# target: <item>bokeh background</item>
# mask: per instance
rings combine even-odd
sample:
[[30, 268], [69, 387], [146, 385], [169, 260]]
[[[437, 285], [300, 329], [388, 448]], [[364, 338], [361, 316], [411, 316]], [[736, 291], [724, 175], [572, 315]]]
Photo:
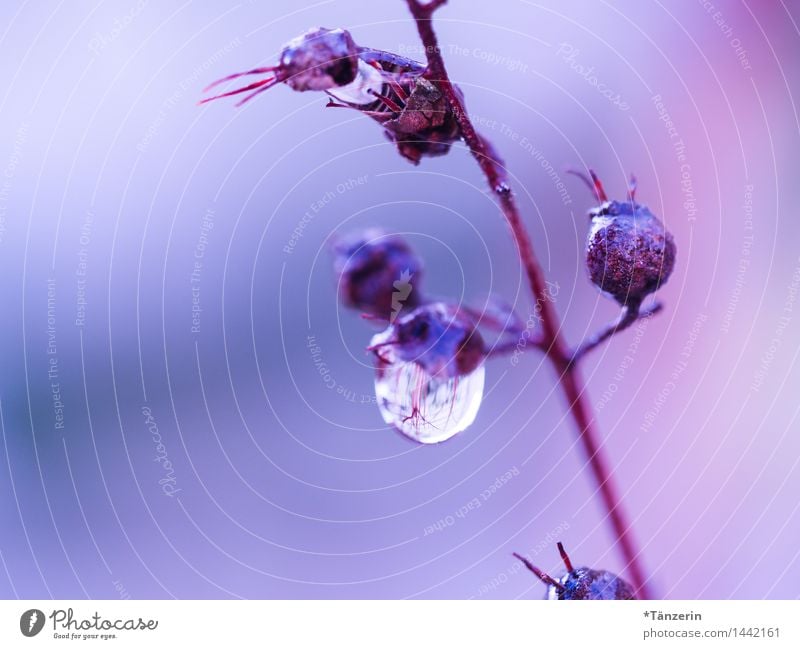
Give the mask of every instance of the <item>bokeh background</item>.
[[[274, 62], [284, 42], [312, 26], [347, 27], [358, 43], [421, 58], [417, 35], [402, 1], [161, 3], [133, 0], [3, 2], [0, 102], [0, 411], [0, 596], [7, 598], [540, 598], [545, 590], [510, 554], [523, 551], [545, 570], [559, 571], [555, 541], [564, 542], [576, 563], [625, 572], [550, 369], [533, 350], [517, 364], [493, 359], [487, 369], [487, 393], [475, 425], [446, 444], [420, 448], [383, 425], [374, 402], [370, 360], [364, 349], [375, 328], [338, 304], [329, 248], [332, 237], [370, 225], [405, 234], [426, 261], [426, 292], [479, 305], [488, 293], [502, 296], [527, 320], [533, 308], [511, 240], [474, 162], [461, 145], [414, 168], [399, 156], [374, 122], [352, 111], [324, 110], [325, 96], [276, 87], [240, 109], [224, 101], [197, 107], [203, 86], [228, 73]], [[610, 194], [622, 197], [630, 171], [639, 174], [639, 198], [664, 219], [680, 246], [677, 270], [660, 295], [667, 307], [659, 317], [626, 332], [587, 359], [582, 370], [655, 593], [664, 598], [796, 598], [800, 593], [800, 374], [795, 367], [800, 346], [800, 181], [800, 7], [790, 2], [529, 1], [451, 2], [435, 20], [451, 74], [465, 92], [475, 120], [503, 154], [570, 340], [576, 341], [616, 315], [615, 305], [590, 286], [581, 261], [591, 196], [563, 167], [591, 165], [600, 173]]]

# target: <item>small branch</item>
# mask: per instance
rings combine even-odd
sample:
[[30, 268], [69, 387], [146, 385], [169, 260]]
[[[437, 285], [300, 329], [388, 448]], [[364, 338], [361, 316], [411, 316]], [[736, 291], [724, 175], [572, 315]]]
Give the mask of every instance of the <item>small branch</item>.
[[620, 315], [614, 322], [608, 324], [604, 328], [588, 337], [578, 346], [572, 355], [571, 363], [577, 363], [588, 353], [615, 334], [626, 329], [639, 320], [648, 318], [662, 310], [663, 306], [660, 302], [656, 302], [645, 310], [641, 310], [639, 305], [625, 305]]
[[506, 177], [505, 169], [491, 144], [478, 134], [468, 115], [461, 94], [450, 81], [432, 23], [432, 15], [446, 0], [433, 0], [424, 4], [417, 0], [406, 0], [426, 52], [427, 64], [426, 76], [438, 85], [451, 107], [458, 122], [463, 139], [479, 165], [498, 201], [516, 244], [535, 300], [541, 307], [542, 336], [539, 344], [559, 375], [559, 381], [578, 431], [579, 439], [584, 449], [627, 567], [632, 577], [631, 581], [640, 598], [650, 599], [649, 591], [638, 551], [632, 538], [630, 527], [622, 510], [619, 495], [612, 480], [612, 473], [600, 447], [600, 436], [594, 423], [576, 365], [572, 361], [572, 355], [560, 334], [560, 322], [547, 290], [543, 272], [539, 264]]

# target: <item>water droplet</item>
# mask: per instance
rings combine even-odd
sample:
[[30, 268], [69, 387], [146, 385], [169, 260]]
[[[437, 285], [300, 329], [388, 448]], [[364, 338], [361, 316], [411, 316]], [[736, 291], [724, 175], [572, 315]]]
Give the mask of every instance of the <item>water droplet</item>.
[[[408, 437], [420, 443], [431, 444], [445, 441], [467, 428], [475, 419], [482, 400], [485, 376], [485, 366], [481, 364], [469, 374], [450, 378], [444, 375], [431, 377], [418, 363], [397, 360], [391, 348], [383, 347], [376, 369], [375, 388], [378, 407], [385, 422], [391, 425]], [[375, 336], [380, 342], [382, 334]]]

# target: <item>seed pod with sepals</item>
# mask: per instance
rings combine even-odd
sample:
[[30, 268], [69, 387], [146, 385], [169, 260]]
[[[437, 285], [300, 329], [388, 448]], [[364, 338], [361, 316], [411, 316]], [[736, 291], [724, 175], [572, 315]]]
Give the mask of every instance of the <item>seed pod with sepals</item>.
[[519, 554], [513, 554], [517, 558], [543, 582], [548, 585], [546, 599], [553, 600], [631, 600], [636, 599], [634, 589], [625, 580], [606, 570], [596, 570], [585, 567], [574, 567], [561, 542], [557, 545], [567, 571], [562, 577], [556, 579], [545, 573]]
[[644, 298], [655, 291], [666, 282], [673, 270], [676, 256], [676, 246], [673, 238], [659, 219], [645, 206], [635, 201], [636, 181], [632, 176], [627, 199], [622, 201], [608, 199], [602, 184], [594, 171], [590, 170], [591, 180], [581, 173], [570, 171], [583, 179], [594, 193], [600, 204], [589, 211], [591, 223], [586, 246], [586, 264], [592, 282], [622, 305], [633, 311], [637, 311]]

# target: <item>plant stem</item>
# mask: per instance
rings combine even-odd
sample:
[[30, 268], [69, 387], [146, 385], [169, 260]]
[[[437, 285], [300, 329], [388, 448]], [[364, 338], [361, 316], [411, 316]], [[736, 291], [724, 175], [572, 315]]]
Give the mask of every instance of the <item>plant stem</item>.
[[459, 92], [450, 81], [432, 23], [432, 14], [447, 0], [432, 0], [424, 5], [418, 0], [406, 0], [417, 27], [427, 58], [427, 77], [437, 83], [450, 105], [458, 121], [463, 139], [480, 167], [497, 199], [514, 239], [534, 297], [541, 314], [542, 334], [539, 345], [559, 375], [559, 382], [567, 401], [569, 411], [578, 429], [578, 436], [587, 457], [627, 568], [630, 572], [632, 585], [640, 598], [650, 599], [649, 590], [636, 546], [606, 459], [602, 451], [599, 435], [576, 364], [572, 362], [572, 352], [565, 343], [560, 331], [560, 321], [547, 291], [544, 275], [508, 184], [504, 170], [491, 144], [478, 134], [470, 119]]
[[641, 310], [639, 304], [631, 304], [623, 306], [621, 314], [615, 321], [605, 326], [604, 328], [588, 337], [577, 347], [572, 356], [572, 362], [575, 363], [582, 359], [586, 354], [598, 346], [612, 336], [626, 329], [639, 320], [646, 319], [658, 313], [664, 307], [660, 302], [656, 302], [645, 310]]

